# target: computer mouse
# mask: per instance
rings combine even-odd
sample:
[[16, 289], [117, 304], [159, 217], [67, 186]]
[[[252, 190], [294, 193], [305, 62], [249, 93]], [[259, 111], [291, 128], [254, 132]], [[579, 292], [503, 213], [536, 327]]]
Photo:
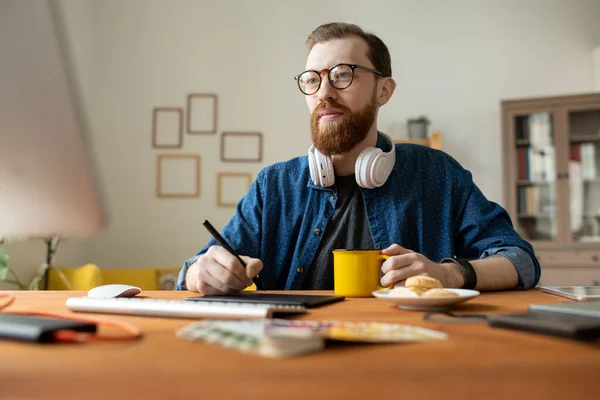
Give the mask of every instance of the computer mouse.
[[137, 287], [129, 285], [121, 284], [107, 284], [90, 289], [87, 294], [89, 298], [104, 299], [120, 297], [132, 297], [140, 293], [141, 289]]

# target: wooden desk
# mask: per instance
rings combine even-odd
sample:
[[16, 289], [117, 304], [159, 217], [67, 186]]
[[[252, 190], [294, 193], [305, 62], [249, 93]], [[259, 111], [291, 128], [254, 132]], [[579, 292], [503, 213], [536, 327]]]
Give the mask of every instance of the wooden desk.
[[[146, 336], [138, 342], [41, 345], [4, 341], [0, 343], [0, 398], [19, 398], [39, 396], [46, 398], [188, 398], [209, 399], [257, 397], [261, 399], [318, 398], [374, 398], [381, 395], [417, 399], [469, 396], [473, 399], [488, 398], [564, 398], [568, 399], [597, 398], [600, 378], [600, 346], [531, 334], [491, 328], [483, 324], [441, 324], [422, 321], [423, 312], [403, 311], [381, 299], [353, 299], [314, 310], [302, 318], [405, 323], [440, 330], [449, 333], [449, 340], [431, 343], [381, 345], [337, 345], [322, 352], [286, 360], [273, 360], [199, 343], [188, 342], [175, 337], [175, 330], [193, 322], [189, 320], [115, 316], [101, 316], [105, 318], [127, 320], [140, 328]], [[485, 294], [456, 309], [473, 312], [502, 313], [524, 311], [528, 304], [561, 302], [563, 299], [534, 290], [526, 292], [510, 292]], [[45, 310], [66, 313], [65, 298], [84, 292], [14, 292], [18, 299], [9, 309]], [[185, 298], [190, 292], [144, 292], [145, 296], [159, 298]]]

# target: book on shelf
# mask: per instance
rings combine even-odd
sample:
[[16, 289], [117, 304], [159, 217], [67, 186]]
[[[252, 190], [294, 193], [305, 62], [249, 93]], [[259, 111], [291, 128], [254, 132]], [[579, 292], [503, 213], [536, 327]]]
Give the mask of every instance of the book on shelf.
[[552, 122], [550, 113], [545, 112], [541, 113], [534, 113], [524, 116], [516, 117], [516, 136], [517, 140], [527, 140], [539, 146], [549, 145], [552, 137]]
[[551, 117], [549, 113], [534, 113], [529, 115], [529, 126], [530, 142], [533, 147], [542, 148], [552, 146], [552, 132]]
[[517, 149], [518, 155], [518, 159], [519, 165], [518, 169], [519, 175], [519, 179], [522, 180], [528, 180], [529, 175], [528, 172], [527, 168], [528, 164], [527, 157], [527, 151], [528, 149], [524, 147], [520, 147]]
[[534, 217], [551, 217], [555, 210], [554, 189], [553, 185], [546, 185], [542, 186], [520, 186], [518, 189], [518, 212], [521, 216]]
[[579, 164], [581, 169], [575, 169], [576, 174], [570, 173], [570, 178], [575, 180], [590, 179], [595, 179], [597, 175], [597, 170], [595, 148], [595, 143], [574, 143], [570, 145], [570, 162]]
[[521, 127], [518, 134], [518, 138], [529, 139], [529, 145], [525, 147], [518, 147], [517, 152], [519, 180], [540, 181], [551, 181], [555, 179], [555, 150], [552, 140], [552, 134], [551, 117], [549, 113], [535, 113], [523, 118], [528, 122], [520, 122]]
[[581, 162], [581, 147], [579, 143], [575, 143], [570, 145], [570, 160], [577, 162]]
[[556, 178], [556, 171], [555, 167], [556, 161], [555, 148], [552, 146], [547, 146], [544, 151], [543, 166], [543, 171], [544, 179], [548, 181], [554, 181]]
[[535, 186], [530, 186], [525, 188], [526, 190], [526, 213], [531, 215], [539, 212], [539, 188]]
[[521, 116], [516, 118], [515, 123], [516, 121], [516, 126], [517, 140], [528, 140], [529, 138], [529, 121], [528, 116]]
[[595, 143], [581, 143], [582, 171], [582, 179], [594, 179], [596, 176]]
[[537, 148], [531, 147], [526, 148], [518, 148], [518, 159], [519, 163], [518, 172], [520, 180], [539, 181], [554, 181], [556, 176], [555, 167], [555, 151], [554, 147]]

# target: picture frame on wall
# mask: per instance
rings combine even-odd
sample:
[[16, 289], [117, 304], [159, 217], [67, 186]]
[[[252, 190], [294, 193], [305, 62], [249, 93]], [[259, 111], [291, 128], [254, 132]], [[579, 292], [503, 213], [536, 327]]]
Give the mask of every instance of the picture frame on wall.
[[233, 172], [218, 172], [216, 181], [217, 187], [216, 191], [217, 197], [216, 201], [217, 203], [217, 207], [226, 207], [235, 208], [239, 202], [247, 192], [252, 184], [253, 179], [251, 173]]
[[180, 107], [153, 107], [152, 126], [152, 147], [156, 149], [180, 149], [183, 145], [183, 109]]
[[186, 114], [187, 120], [186, 122], [188, 134], [215, 134], [217, 131], [218, 99], [216, 94], [193, 93], [187, 95], [187, 107]]
[[259, 132], [223, 132], [221, 136], [221, 161], [226, 162], [262, 162], [263, 154], [263, 135]]
[[157, 156], [156, 171], [156, 194], [158, 198], [200, 198], [200, 193], [201, 159], [199, 154], [163, 154]]

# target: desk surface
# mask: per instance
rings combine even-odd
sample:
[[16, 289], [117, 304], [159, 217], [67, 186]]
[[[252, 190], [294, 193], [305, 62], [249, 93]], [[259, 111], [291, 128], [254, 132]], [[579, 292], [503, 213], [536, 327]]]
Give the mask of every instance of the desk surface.
[[[506, 398], [521, 397], [526, 394], [538, 398], [596, 398], [600, 371], [600, 346], [562, 339], [488, 327], [484, 324], [442, 324], [424, 321], [422, 312], [399, 310], [389, 303], [375, 298], [352, 299], [313, 310], [302, 319], [372, 321], [409, 324], [444, 331], [450, 335], [447, 341], [429, 343], [378, 345], [336, 345], [321, 352], [286, 360], [274, 360], [199, 343], [193, 343], [176, 338], [175, 330], [193, 322], [193, 320], [94, 315], [103, 318], [126, 320], [139, 327], [144, 333], [144, 338], [136, 342], [41, 345], [4, 341], [0, 343], [0, 397], [19, 398], [41, 396], [45, 398], [91, 397], [114, 398], [157, 398], [161, 397], [202, 398], [239, 398], [258, 397], [262, 399], [303, 398], [373, 398], [380, 395], [407, 395], [411, 398], [450, 398], [464, 396]], [[528, 304], [563, 302], [561, 298], [534, 290], [523, 292], [504, 292], [484, 294], [459, 307], [455, 311], [502, 313], [525, 311]], [[8, 310], [42, 310], [68, 313], [64, 300], [69, 296], [82, 296], [83, 292], [51, 291], [47, 292], [14, 292], [18, 298]], [[143, 292], [150, 298], [185, 298], [190, 292]]]

